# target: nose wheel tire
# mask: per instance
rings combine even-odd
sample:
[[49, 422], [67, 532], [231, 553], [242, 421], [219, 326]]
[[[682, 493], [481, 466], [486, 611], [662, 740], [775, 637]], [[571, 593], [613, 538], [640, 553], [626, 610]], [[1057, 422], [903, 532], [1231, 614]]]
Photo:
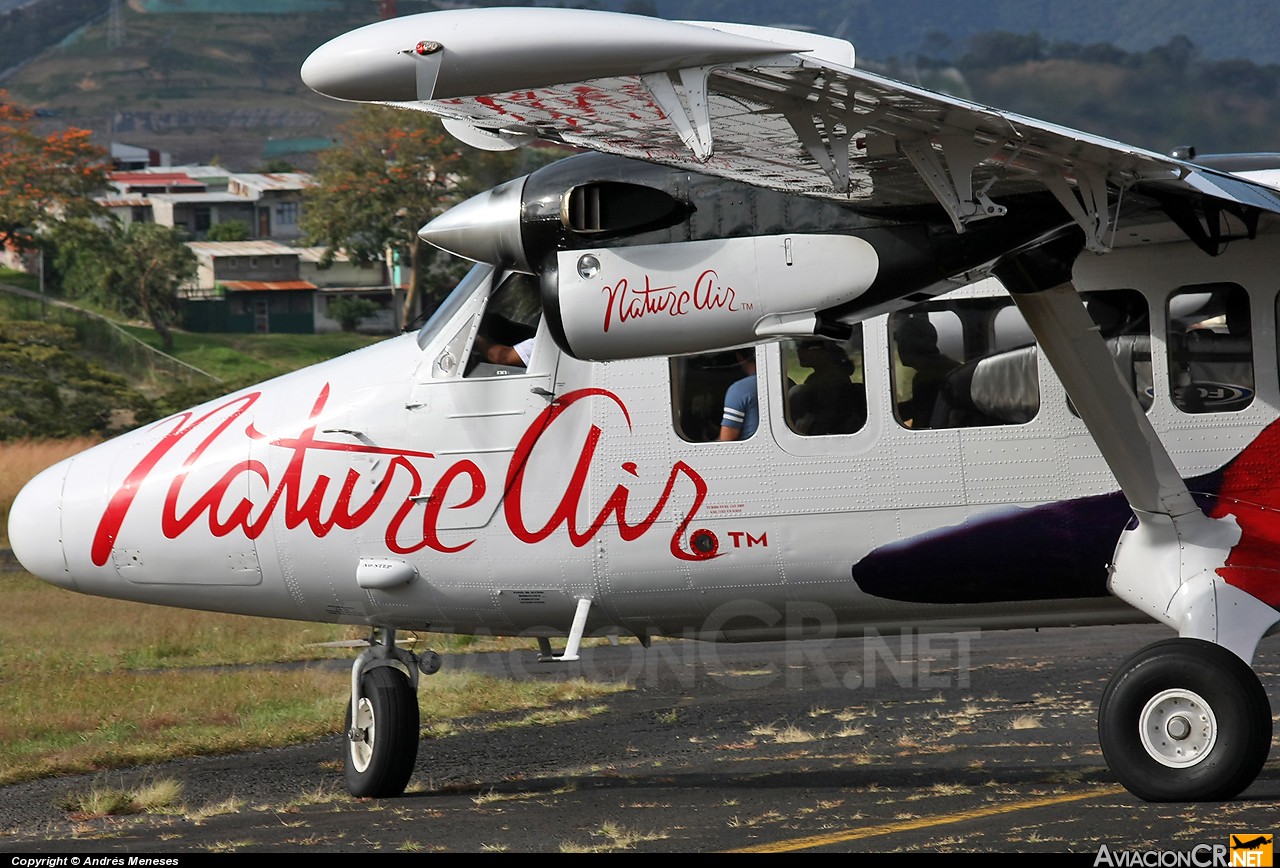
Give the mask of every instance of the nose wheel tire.
[[389, 666], [379, 666], [364, 672], [361, 681], [361, 696], [353, 721], [350, 701], [347, 708], [344, 741], [345, 778], [349, 791], [356, 797], [390, 797], [402, 794], [413, 772], [418, 747], [419, 713], [416, 695], [407, 675]]
[[1250, 666], [1226, 648], [1203, 640], [1178, 638], [1152, 644], [1124, 662], [1104, 692], [1099, 711], [1099, 739], [1105, 759], [1122, 784], [1133, 794], [1147, 801], [1213, 801], [1234, 798], [1255, 780], [1267, 758], [1272, 738], [1272, 716], [1266, 692]]

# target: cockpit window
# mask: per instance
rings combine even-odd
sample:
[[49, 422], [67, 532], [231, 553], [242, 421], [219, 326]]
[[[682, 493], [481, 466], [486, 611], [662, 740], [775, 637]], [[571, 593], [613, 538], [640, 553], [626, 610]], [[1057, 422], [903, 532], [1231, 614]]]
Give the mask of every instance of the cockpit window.
[[499, 376], [514, 373], [523, 373], [533, 359], [533, 353], [536, 348], [535, 338], [542, 310], [537, 280], [528, 274], [512, 273], [498, 286], [488, 304], [473, 342], [465, 376], [470, 377]]
[[418, 345], [425, 349], [428, 343], [445, 324], [449, 323], [463, 306], [472, 296], [478, 285], [493, 272], [492, 266], [478, 263], [469, 271], [434, 312], [418, 332]]

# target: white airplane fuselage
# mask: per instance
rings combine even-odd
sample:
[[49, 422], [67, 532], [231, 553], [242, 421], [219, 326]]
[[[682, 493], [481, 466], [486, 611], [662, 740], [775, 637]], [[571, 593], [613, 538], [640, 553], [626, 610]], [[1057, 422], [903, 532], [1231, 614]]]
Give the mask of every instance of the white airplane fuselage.
[[[399, 337], [214, 401], [103, 444], [43, 472], [14, 505], [10, 534], [22, 563], [46, 580], [85, 593], [166, 605], [284, 618], [446, 632], [564, 636], [580, 599], [592, 600], [587, 632], [750, 639], [853, 634], [866, 630], [998, 628], [1140, 621], [1148, 618], [1105, 592], [1107, 558], [1129, 515], [1093, 508], [1116, 491], [1116, 483], [1047, 363], [1038, 365], [1039, 411], [1025, 424], [915, 430], [896, 421], [887, 317], [863, 323], [866, 423], [853, 434], [803, 437], [786, 422], [783, 356], [776, 342], [757, 350], [760, 429], [740, 442], [688, 442], [673, 419], [673, 367], [667, 358], [585, 363], [562, 353], [541, 327], [529, 367], [465, 377], [462, 363], [499, 274], [479, 265], [421, 334]], [[1265, 236], [1209, 258], [1186, 241], [1128, 247], [1077, 261], [1075, 283], [1081, 291], [1123, 288], [1143, 294], [1150, 312], [1152, 401], [1148, 414], [1185, 479], [1213, 475], [1259, 439], [1280, 406], [1275, 357], [1274, 252]], [[1178, 286], [1235, 282], [1251, 293], [1256, 391], [1245, 410], [1188, 414], [1171, 403], [1165, 330], [1169, 293]], [[943, 298], [1008, 298], [999, 285], [977, 284]], [[1081, 548], [1097, 553], [1081, 575], [1076, 558]]]

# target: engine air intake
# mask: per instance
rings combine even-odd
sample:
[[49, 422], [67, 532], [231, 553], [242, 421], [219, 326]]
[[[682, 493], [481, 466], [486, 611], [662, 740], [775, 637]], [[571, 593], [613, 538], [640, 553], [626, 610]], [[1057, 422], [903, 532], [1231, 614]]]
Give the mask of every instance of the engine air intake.
[[669, 226], [684, 219], [688, 211], [687, 207], [666, 192], [646, 186], [622, 182], [598, 181], [571, 187], [562, 197], [561, 218], [566, 228], [578, 234], [598, 236], [619, 235]]

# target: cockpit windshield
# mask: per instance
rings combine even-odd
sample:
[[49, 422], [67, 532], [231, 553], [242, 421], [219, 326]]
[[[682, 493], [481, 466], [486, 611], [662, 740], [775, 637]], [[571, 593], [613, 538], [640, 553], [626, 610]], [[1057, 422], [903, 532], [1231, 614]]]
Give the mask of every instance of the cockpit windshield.
[[428, 344], [446, 323], [450, 322], [461, 307], [472, 295], [478, 286], [494, 272], [492, 265], [476, 264], [462, 279], [431, 316], [419, 331], [417, 338], [419, 347], [425, 349]]

